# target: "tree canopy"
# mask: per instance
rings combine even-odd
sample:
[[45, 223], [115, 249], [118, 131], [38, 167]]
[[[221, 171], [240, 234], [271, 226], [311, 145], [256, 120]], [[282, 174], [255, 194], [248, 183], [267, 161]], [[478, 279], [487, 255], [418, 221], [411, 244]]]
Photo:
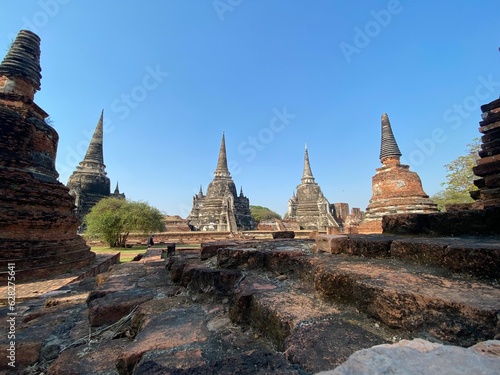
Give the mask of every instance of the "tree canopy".
[[86, 226], [85, 236], [97, 238], [107, 242], [112, 247], [125, 247], [126, 241], [130, 232], [148, 233], [162, 231], [164, 227], [163, 216], [159, 210], [150, 206], [145, 202], [139, 202], [129, 201], [112, 197], [108, 197], [99, 201], [84, 218], [84, 223]]
[[478, 152], [480, 148], [480, 142], [479, 138], [475, 138], [472, 143], [467, 145], [467, 153], [457, 158], [444, 166], [447, 171], [446, 178], [447, 180], [441, 184], [445, 189], [435, 194], [432, 198], [440, 210], [443, 210], [447, 204], [464, 203], [471, 203], [474, 201], [470, 196], [469, 192], [477, 189], [473, 182], [475, 178], [472, 169], [476, 164], [478, 157]]
[[281, 221], [281, 216], [277, 213], [273, 211], [266, 207], [249, 205], [251, 206], [250, 207], [251, 214], [255, 221], [258, 223], [264, 220], [275, 219], [273, 218], [280, 219]]

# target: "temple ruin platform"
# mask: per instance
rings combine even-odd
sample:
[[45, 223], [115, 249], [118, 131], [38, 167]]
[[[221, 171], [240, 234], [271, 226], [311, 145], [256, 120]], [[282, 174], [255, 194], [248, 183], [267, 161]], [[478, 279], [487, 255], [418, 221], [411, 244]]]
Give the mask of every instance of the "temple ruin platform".
[[[84, 278], [93, 277], [100, 273], [108, 271], [111, 266], [120, 262], [120, 253], [116, 253], [104, 254], [97, 254], [93, 263], [80, 269], [75, 269], [59, 275], [44, 279], [20, 282], [14, 282], [15, 288], [15, 298], [17, 302], [28, 300], [35, 298], [44, 298], [50, 295], [57, 295], [59, 289], [73, 282], [80, 280]], [[6, 281], [0, 288], [0, 306], [7, 304], [8, 286]]]
[[[307, 374], [334, 369], [355, 352], [381, 344], [397, 343], [401, 340], [424, 340], [434, 347], [470, 347], [482, 341], [500, 346], [500, 290], [496, 271], [500, 246], [496, 238], [483, 239], [459, 238], [410, 238], [406, 236], [319, 236], [315, 239], [227, 240], [201, 244], [201, 249], [177, 249], [175, 256], [165, 257], [161, 248], [149, 249], [139, 261], [114, 265], [109, 272], [71, 282], [55, 293], [19, 303], [18, 354], [19, 368], [31, 366], [48, 374], [63, 374], [78, 369], [79, 373], [147, 374], [152, 373], [186, 373]], [[477, 267], [492, 270], [483, 274], [457, 269], [445, 262], [436, 262], [429, 255], [430, 249], [453, 252], [457, 249], [468, 254], [467, 260]], [[481, 366], [500, 366], [498, 354], [496, 360], [480, 362]]]

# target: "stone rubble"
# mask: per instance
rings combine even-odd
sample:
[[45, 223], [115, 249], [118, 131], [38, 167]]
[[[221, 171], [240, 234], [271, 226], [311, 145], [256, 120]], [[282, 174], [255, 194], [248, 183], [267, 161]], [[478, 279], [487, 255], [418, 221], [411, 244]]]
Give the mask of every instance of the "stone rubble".
[[345, 363], [331, 371], [322, 371], [315, 375], [352, 375], [356, 374], [371, 375], [387, 375], [391, 374], [412, 375], [432, 375], [436, 374], [461, 375], [479, 374], [484, 375], [496, 375], [500, 373], [500, 341], [496, 340], [487, 341], [468, 348], [449, 346], [433, 343], [420, 339], [415, 339], [410, 341], [406, 340], [390, 345], [380, 345], [353, 353]]

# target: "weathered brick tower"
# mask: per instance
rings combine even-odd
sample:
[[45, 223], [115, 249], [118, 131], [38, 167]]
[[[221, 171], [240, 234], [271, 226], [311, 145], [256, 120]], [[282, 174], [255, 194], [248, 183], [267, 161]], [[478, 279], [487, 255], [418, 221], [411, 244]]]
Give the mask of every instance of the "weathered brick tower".
[[0, 274], [3, 278], [8, 264], [15, 264], [16, 281], [46, 277], [90, 264], [96, 256], [76, 232], [80, 224], [73, 211], [74, 199], [70, 196], [67, 188], [57, 180], [58, 174], [55, 168], [55, 162], [59, 137], [56, 131], [46, 123], [47, 113], [33, 102], [35, 93], [41, 88], [40, 41], [39, 36], [29, 31], [21, 30], [16, 38], [0, 66], [0, 269]]
[[382, 216], [403, 213], [428, 213], [437, 212], [437, 206], [423, 190], [421, 181], [418, 174], [409, 170], [409, 166], [400, 164], [401, 153], [394, 137], [389, 119], [386, 113], [381, 116], [381, 124], [382, 126], [380, 160], [383, 166], [376, 169], [376, 173], [372, 180], [372, 197], [366, 210], [366, 216], [359, 229], [360, 233], [382, 233]]
[[117, 185], [114, 193], [110, 195], [110, 180], [107, 176], [105, 169], [103, 154], [103, 112], [101, 112], [96, 128], [83, 161], [80, 162], [73, 174], [69, 177], [67, 185], [70, 190], [70, 194], [75, 198], [76, 212], [81, 221], [84, 217], [99, 200], [105, 197], [112, 195], [119, 198], [125, 198], [124, 194], [120, 194]]
[[475, 205], [478, 208], [484, 208], [492, 206], [500, 206], [500, 99], [497, 99], [487, 104], [481, 106], [482, 114], [482, 119], [479, 130], [483, 135], [481, 138], [482, 142], [477, 164], [473, 169], [474, 174], [480, 178], [473, 182], [480, 189], [470, 193], [472, 198], [476, 200]]
[[192, 210], [187, 219], [190, 226], [196, 230], [207, 231], [225, 231], [250, 230], [255, 229], [255, 223], [250, 212], [249, 199], [243, 195], [243, 191], [238, 195], [233, 181], [228, 170], [226, 153], [225, 138], [223, 133], [217, 166], [214, 174], [214, 178], [208, 186], [206, 194], [204, 196], [201, 187], [199, 193], [193, 197], [193, 205]]
[[310, 165], [307, 146], [305, 148], [303, 173], [301, 183], [296, 189], [297, 193], [292, 196], [288, 203], [288, 211], [284, 218], [296, 221], [300, 229], [315, 230], [326, 230], [327, 227], [332, 227], [339, 228], [338, 224], [335, 220], [330, 211], [330, 204], [321, 191], [321, 189], [314, 179]]

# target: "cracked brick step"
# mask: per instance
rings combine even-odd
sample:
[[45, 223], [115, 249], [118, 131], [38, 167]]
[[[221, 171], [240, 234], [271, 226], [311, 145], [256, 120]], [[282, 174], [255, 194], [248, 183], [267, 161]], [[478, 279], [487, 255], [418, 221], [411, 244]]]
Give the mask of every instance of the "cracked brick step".
[[390, 257], [425, 265], [442, 267], [451, 271], [466, 274], [485, 279], [495, 279], [500, 278], [500, 242], [494, 238], [460, 238], [448, 237], [430, 238], [377, 235], [318, 235], [316, 239], [316, 250], [336, 254], [343, 254], [367, 257]]
[[290, 362], [297, 364], [312, 373], [335, 367], [356, 351], [379, 344], [390, 342], [395, 331], [385, 330], [354, 310], [330, 303], [326, 303], [316, 296], [314, 290], [308, 289], [295, 280], [253, 275], [249, 275], [239, 284], [232, 302], [229, 315], [234, 323], [244, 327], [250, 327], [259, 332], [273, 343], [277, 350], [283, 352]]
[[[330, 302], [326, 303], [315, 293], [311, 282], [303, 283], [302, 278], [313, 280], [311, 275], [305, 277], [306, 269], [312, 270], [312, 241], [280, 242], [271, 243], [267, 242], [253, 243], [251, 248], [248, 243], [243, 243], [239, 249], [233, 243], [228, 243], [229, 248], [217, 243], [216, 257], [204, 262], [198, 259], [172, 258], [169, 267], [173, 279], [191, 291], [200, 295], [218, 295], [213, 287], [223, 274], [239, 276], [225, 279], [230, 283], [225, 289], [226, 302], [230, 304], [229, 314], [231, 321], [239, 326], [257, 331], [270, 342], [279, 351], [283, 352], [290, 362], [299, 365], [311, 373], [334, 367], [340, 363], [356, 350], [391, 341], [395, 331], [384, 328], [348, 306], [341, 309]], [[297, 267], [303, 270], [297, 273]]]
[[[430, 337], [436, 340], [461, 345], [472, 345], [478, 341], [492, 339], [500, 335], [500, 289], [495, 281], [480, 281], [464, 276], [458, 276], [441, 267], [431, 266], [406, 261], [413, 253], [406, 254], [400, 249], [407, 245], [412, 246], [420, 240], [381, 236], [354, 236], [354, 241], [347, 236], [337, 237], [346, 247], [348, 254], [319, 254], [313, 257], [307, 249], [288, 253], [289, 257], [285, 256], [286, 252], [261, 250], [261, 253], [245, 247], [218, 249], [217, 255], [218, 267], [228, 264], [235, 268], [247, 269], [249, 264], [256, 265], [249, 259], [259, 259], [273, 256], [282, 260], [270, 268], [264, 260], [262, 269], [271, 269], [290, 276], [295, 274], [289, 270], [278, 266], [295, 264], [300, 271], [298, 274], [304, 283], [311, 281], [315, 289], [324, 296], [354, 306], [387, 326], [405, 330], [424, 337]], [[436, 247], [460, 249], [464, 241], [459, 239], [450, 245], [447, 239], [432, 242], [436, 253]], [[403, 259], [388, 258], [393, 245], [398, 247]], [[438, 259], [440, 255], [429, 251], [429, 257], [433, 256]], [[470, 250], [475, 243], [469, 241], [466, 250]], [[475, 244], [481, 248], [496, 244]], [[300, 247], [298, 242], [295, 248]]]
[[401, 328], [417, 334], [429, 335], [438, 340], [463, 346], [473, 345], [478, 341], [492, 339], [500, 335], [500, 289], [497, 284], [484, 282], [466, 278], [450, 278], [433, 274], [431, 268], [413, 266], [395, 261], [391, 263], [385, 260], [350, 257], [345, 255], [321, 256], [314, 270], [314, 288], [325, 296], [351, 304], [390, 327]]

